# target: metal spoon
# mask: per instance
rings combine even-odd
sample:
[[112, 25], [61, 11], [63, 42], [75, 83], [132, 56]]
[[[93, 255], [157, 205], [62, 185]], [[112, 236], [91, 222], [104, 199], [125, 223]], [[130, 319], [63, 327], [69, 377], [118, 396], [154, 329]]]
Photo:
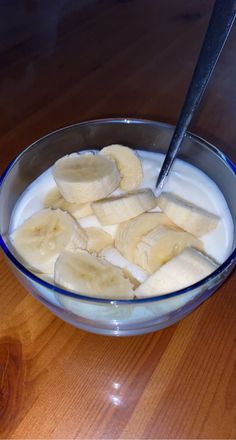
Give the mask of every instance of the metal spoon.
[[156, 183], [159, 194], [163, 188], [172, 165], [176, 157], [187, 129], [195, 112], [198, 107], [212, 73], [215, 67], [221, 52], [229, 34], [236, 15], [236, 0], [216, 0], [201, 50], [183, 106], [173, 135], [164, 161]]

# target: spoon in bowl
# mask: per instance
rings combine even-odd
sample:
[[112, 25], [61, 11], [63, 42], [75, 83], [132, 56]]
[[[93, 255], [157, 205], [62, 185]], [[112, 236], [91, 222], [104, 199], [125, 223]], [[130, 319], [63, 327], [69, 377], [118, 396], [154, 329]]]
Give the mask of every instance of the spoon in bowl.
[[214, 69], [232, 27], [236, 14], [236, 0], [216, 0], [200, 53], [185, 99], [179, 118], [166, 155], [156, 183], [157, 192], [160, 194], [163, 188], [172, 165], [176, 157], [188, 127], [205, 91], [207, 84]]

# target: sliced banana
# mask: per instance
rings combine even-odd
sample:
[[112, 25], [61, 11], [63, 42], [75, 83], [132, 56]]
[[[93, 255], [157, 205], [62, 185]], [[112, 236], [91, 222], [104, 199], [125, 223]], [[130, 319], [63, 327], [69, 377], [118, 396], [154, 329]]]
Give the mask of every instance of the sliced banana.
[[142, 236], [145, 235], [157, 226], [160, 225], [164, 225], [174, 227], [174, 226], [170, 219], [163, 213], [155, 212], [157, 213], [145, 213], [138, 216], [130, 220], [120, 224], [117, 231], [115, 241], [115, 247], [120, 251], [122, 255], [130, 261], [134, 263], [134, 255], [136, 247]]
[[158, 199], [158, 205], [173, 222], [180, 227], [198, 237], [202, 236], [207, 233], [216, 228], [219, 221], [219, 217], [183, 199], [172, 193], [168, 192], [162, 192]]
[[133, 287], [129, 280], [125, 278], [122, 272], [119, 268], [113, 266], [107, 262], [92, 255], [86, 252], [74, 252], [66, 251], [61, 253], [56, 262], [54, 277], [57, 284], [69, 290], [82, 294], [88, 294], [89, 296], [96, 297], [116, 299], [129, 299], [134, 298]]
[[116, 144], [114, 144], [109, 146], [105, 147], [101, 150], [101, 154], [107, 155], [115, 160], [119, 171], [121, 176], [120, 188], [126, 191], [134, 190], [134, 189], [138, 188], [141, 183], [143, 178], [143, 174], [142, 165], [140, 160], [135, 152], [131, 148]]
[[87, 244], [87, 237], [85, 232], [69, 214], [59, 209], [43, 209], [29, 218], [18, 228], [11, 233], [11, 240], [17, 252], [27, 265], [45, 274], [52, 274], [54, 270], [54, 265], [57, 258], [64, 249], [85, 249]]
[[93, 212], [90, 203], [86, 203], [80, 204], [67, 202], [62, 196], [56, 186], [56, 188], [51, 189], [47, 195], [44, 201], [44, 207], [47, 208], [57, 209], [58, 208], [69, 213], [78, 221], [82, 218], [91, 215]]
[[134, 264], [129, 262], [127, 259], [122, 256], [118, 250], [113, 247], [108, 247], [106, 248], [100, 252], [100, 255], [106, 260], [113, 265], [121, 268], [125, 274], [131, 281], [134, 285], [135, 287], [141, 283], [143, 283], [149, 275], [149, 273], [144, 270], [140, 267]]
[[109, 225], [105, 226], [101, 225], [101, 224], [97, 218], [96, 215], [90, 215], [90, 216], [82, 218], [79, 221], [80, 226], [85, 229], [88, 228], [95, 227], [93, 228], [98, 228], [106, 232], [112, 236], [113, 240], [115, 238], [118, 227], [118, 225]]
[[115, 161], [102, 155], [79, 155], [74, 153], [63, 157], [56, 162], [53, 167], [53, 175], [60, 192], [68, 202], [81, 204], [104, 198], [115, 190], [119, 185], [121, 177], [116, 165]]
[[123, 195], [111, 197], [97, 201], [92, 203], [92, 208], [102, 225], [117, 224], [126, 221], [139, 215], [140, 214], [153, 208], [156, 206], [156, 198], [153, 193], [151, 189], [143, 189], [127, 193]]
[[134, 262], [146, 270], [151, 273], [181, 252], [187, 247], [191, 246], [201, 250], [203, 249], [203, 245], [201, 241], [188, 232], [177, 230], [167, 226], [159, 225], [141, 238], [140, 242], [137, 244], [134, 256]]
[[87, 248], [88, 252], [93, 253], [98, 253], [103, 249], [109, 246], [113, 243], [113, 237], [102, 229], [94, 227], [88, 227], [90, 228], [85, 228], [85, 231], [87, 235], [88, 239], [87, 244]]
[[135, 290], [135, 293], [138, 298], [160, 295], [176, 291], [189, 286], [199, 281], [207, 276], [215, 270], [218, 266], [212, 260], [193, 248], [188, 248], [171, 260], [162, 266], [154, 273], [141, 285]]
[[130, 281], [134, 289], [136, 289], [140, 284], [140, 283], [127, 268], [123, 268], [125, 269], [122, 269], [122, 272], [126, 278]]

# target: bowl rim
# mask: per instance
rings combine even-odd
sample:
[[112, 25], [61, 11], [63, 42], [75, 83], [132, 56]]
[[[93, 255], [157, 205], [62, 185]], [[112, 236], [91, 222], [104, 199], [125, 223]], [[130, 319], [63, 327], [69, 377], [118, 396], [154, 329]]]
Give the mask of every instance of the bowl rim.
[[[226, 260], [213, 272], [205, 278], [190, 286], [170, 293], [143, 298], [127, 299], [120, 299], [98, 298], [76, 293], [62, 288], [41, 279], [27, 269], [11, 252], [0, 233], [0, 246], [5, 254], [13, 265], [24, 275], [40, 285], [58, 294], [79, 300], [95, 303], [102, 303], [115, 305], [126, 304], [131, 304], [150, 303], [180, 296], [201, 287], [205, 284], [211, 281], [222, 274], [224, 270], [230, 267], [236, 259], [236, 247]], [[27, 154], [28, 151], [38, 143], [47, 138], [55, 134], [75, 127], [79, 127], [84, 125], [114, 123], [131, 124], [148, 124], [169, 129], [174, 128], [175, 125], [147, 119], [127, 117], [121, 117], [119, 118], [105, 118], [88, 120], [62, 127], [51, 132], [41, 137], [32, 143], [27, 147], [10, 162], [0, 177], [0, 191], [9, 172], [23, 155]], [[203, 138], [188, 131], [186, 134], [187, 138], [193, 139], [201, 143], [219, 157], [234, 174], [236, 178], [236, 165], [222, 152], [219, 149]]]

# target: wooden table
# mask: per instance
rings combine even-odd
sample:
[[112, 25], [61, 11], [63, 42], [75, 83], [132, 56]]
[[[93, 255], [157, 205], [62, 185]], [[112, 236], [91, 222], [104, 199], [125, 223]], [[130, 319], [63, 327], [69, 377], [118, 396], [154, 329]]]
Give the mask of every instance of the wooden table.
[[[144, 336], [125, 338], [104, 337], [86, 333], [74, 328], [55, 317], [25, 291], [11, 273], [1, 253], [0, 264], [0, 438], [46, 439], [67, 438], [92, 439], [223, 438], [236, 438], [236, 353], [235, 346], [236, 324], [236, 277], [232, 275], [214, 296], [184, 320], [164, 330]], [[25, 147], [39, 137], [59, 127], [86, 119], [123, 115], [143, 117], [174, 123], [177, 118], [207, 24], [212, 5], [212, 0], [99, 0], [10, 0], [0, 2], [0, 110], [0, 166], [2, 171], [9, 161]], [[235, 160], [236, 126], [235, 120], [236, 108], [235, 80], [236, 76], [236, 26], [226, 45], [192, 130], [218, 145]]]

